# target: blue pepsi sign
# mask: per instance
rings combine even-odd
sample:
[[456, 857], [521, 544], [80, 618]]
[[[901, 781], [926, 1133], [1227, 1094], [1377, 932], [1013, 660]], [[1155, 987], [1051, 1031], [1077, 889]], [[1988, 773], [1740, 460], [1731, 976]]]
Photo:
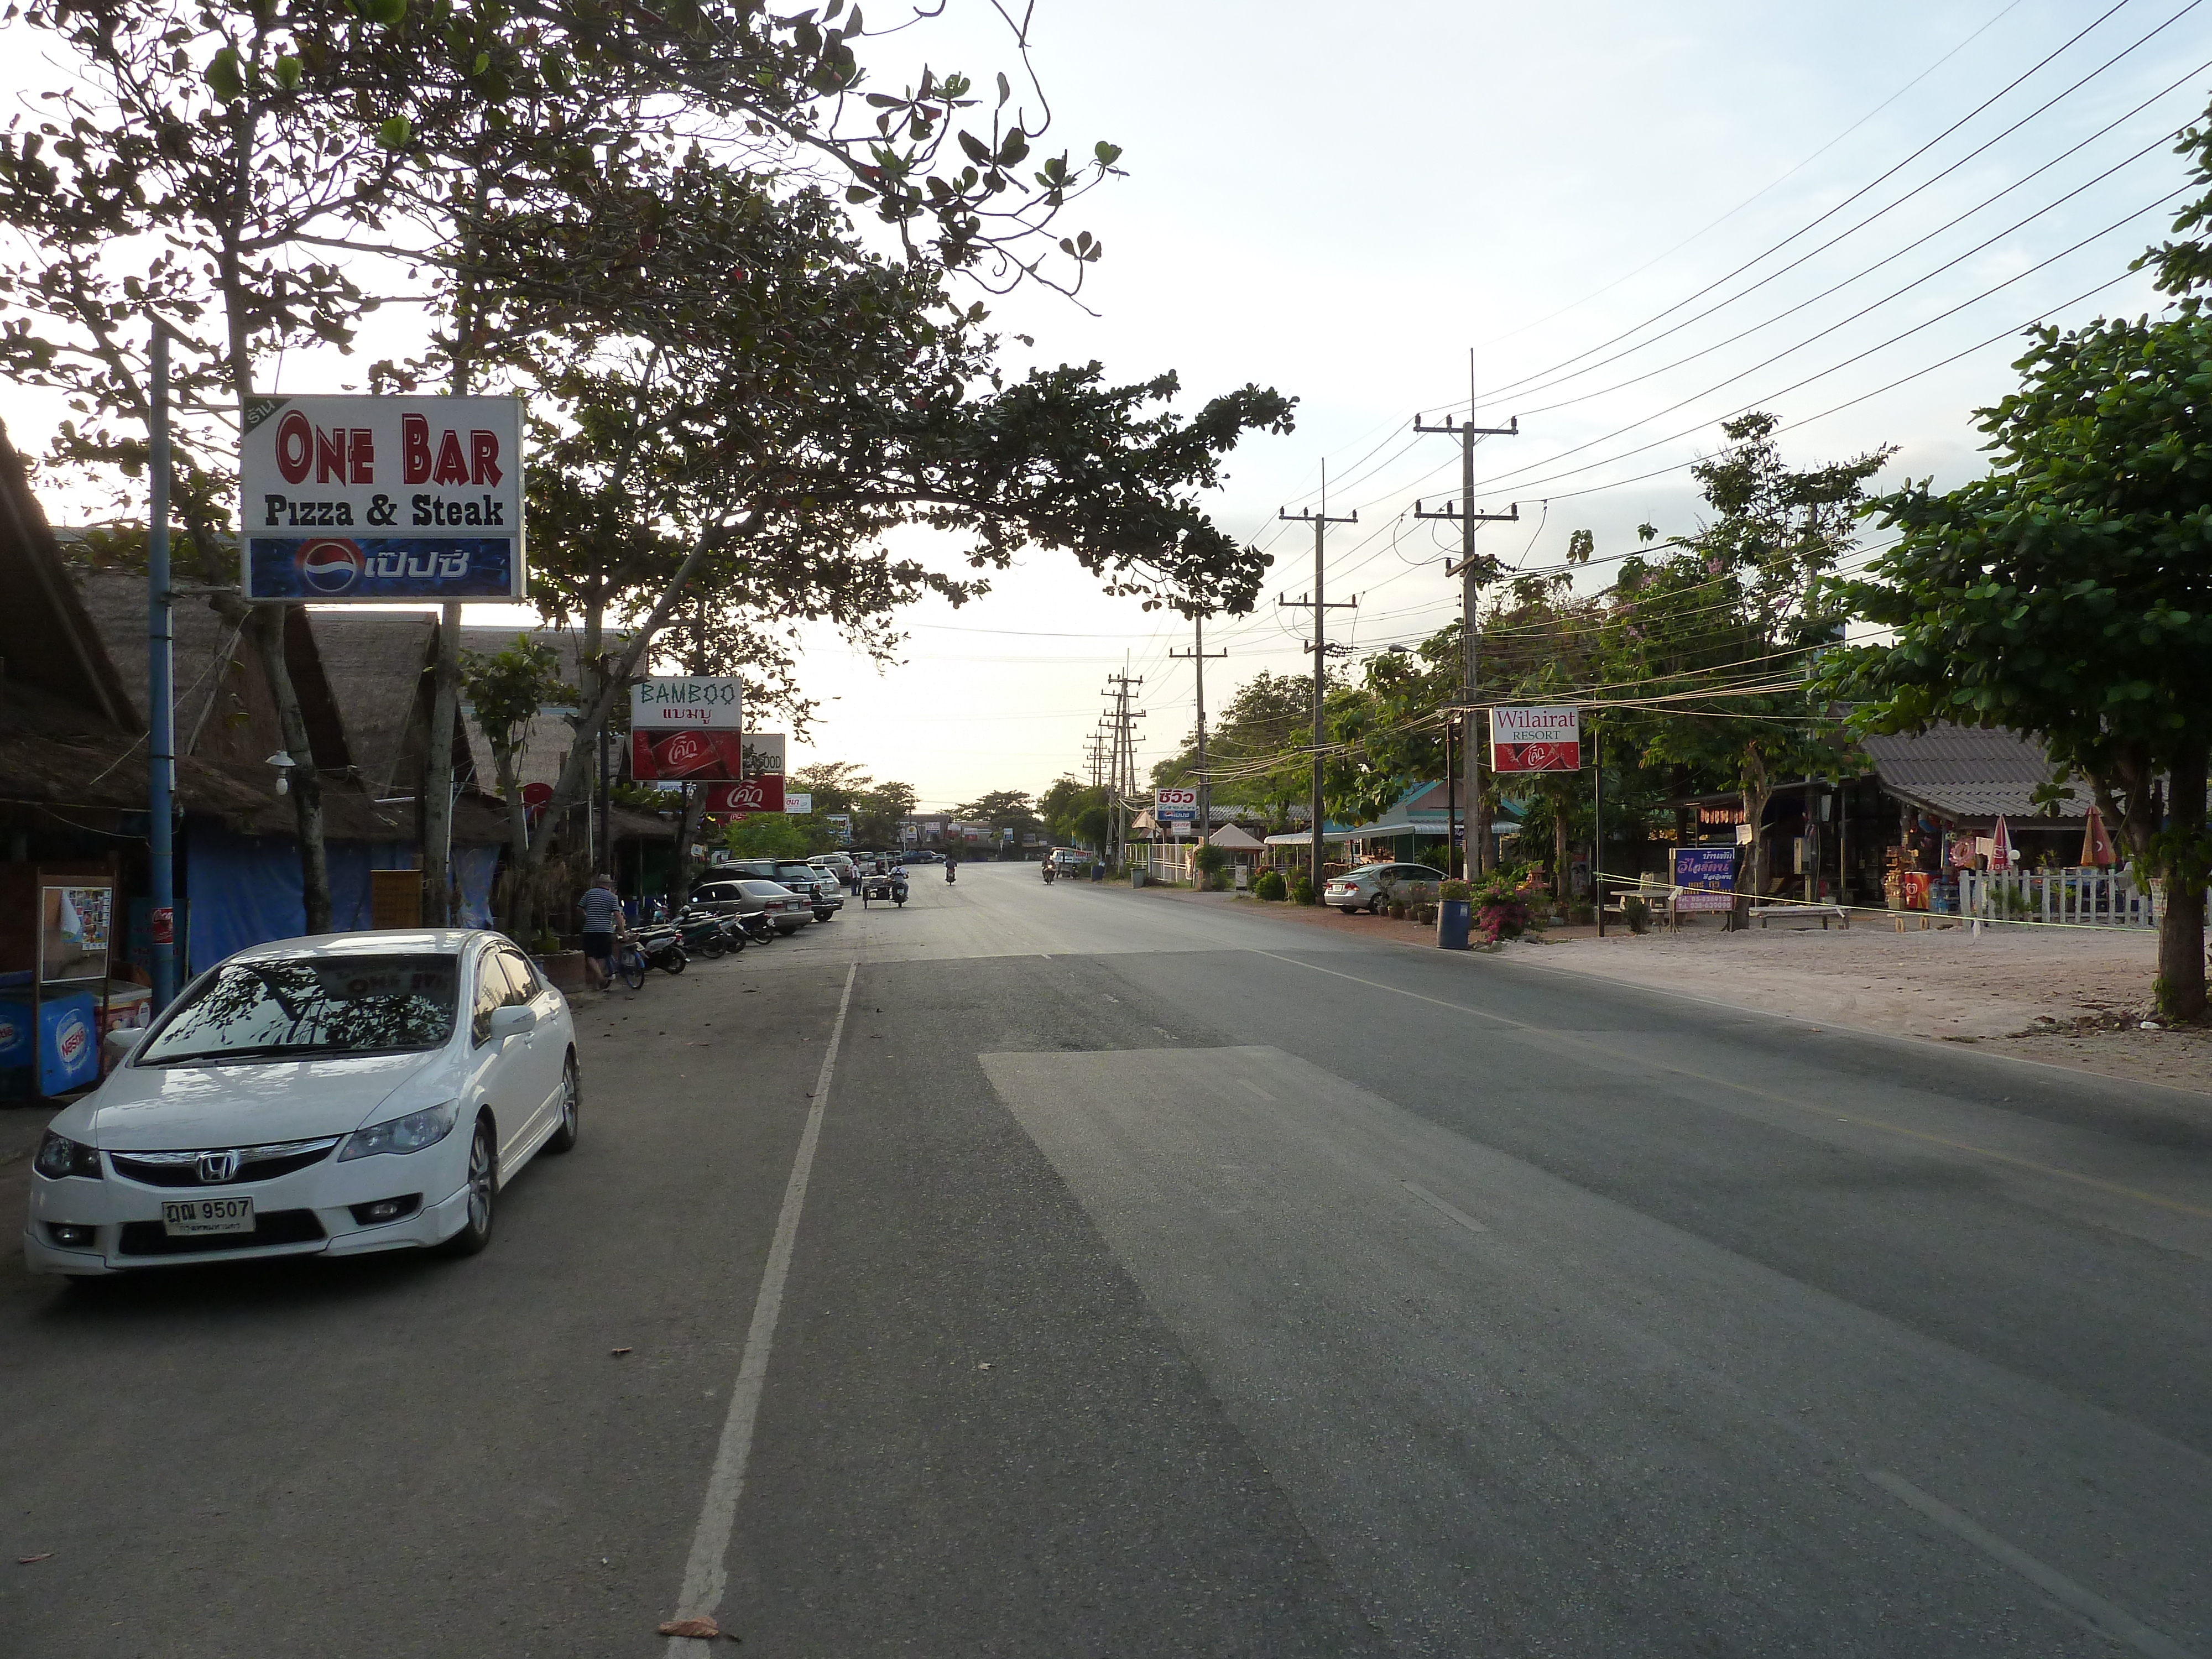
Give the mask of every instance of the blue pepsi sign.
[[504, 599], [514, 589], [514, 542], [507, 539], [390, 538], [324, 537], [307, 539], [251, 537], [248, 544], [248, 592], [255, 599], [304, 601]]

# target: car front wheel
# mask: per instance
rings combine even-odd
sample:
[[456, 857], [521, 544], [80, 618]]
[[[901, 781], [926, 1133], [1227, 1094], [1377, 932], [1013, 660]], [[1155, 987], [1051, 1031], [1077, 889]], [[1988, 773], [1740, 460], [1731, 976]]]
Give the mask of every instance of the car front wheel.
[[482, 1251], [489, 1243], [494, 1228], [497, 1181], [497, 1147], [493, 1125], [488, 1118], [478, 1118], [474, 1128], [470, 1148], [466, 1188], [467, 1197], [465, 1224], [442, 1247], [446, 1254], [457, 1257], [472, 1255]]

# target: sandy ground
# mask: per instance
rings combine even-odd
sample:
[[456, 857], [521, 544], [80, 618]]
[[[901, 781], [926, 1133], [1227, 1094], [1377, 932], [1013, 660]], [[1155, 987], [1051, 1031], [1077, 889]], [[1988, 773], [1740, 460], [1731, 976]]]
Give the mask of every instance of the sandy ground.
[[[1732, 933], [1705, 921], [1639, 937], [1613, 930], [1601, 941], [1591, 928], [1559, 929], [1545, 939], [1504, 947], [1544, 965], [1884, 1034], [1961, 1042], [2101, 1074], [2212, 1093], [2212, 1030], [2147, 1030], [2157, 941], [2148, 930], [1988, 928], [1978, 938], [1959, 925], [1899, 933], [1884, 917], [1870, 917], [1848, 929], [1774, 927]], [[1169, 890], [1163, 896], [1203, 902], [1241, 902], [1296, 922], [1426, 945], [1433, 932], [1407, 922]]]

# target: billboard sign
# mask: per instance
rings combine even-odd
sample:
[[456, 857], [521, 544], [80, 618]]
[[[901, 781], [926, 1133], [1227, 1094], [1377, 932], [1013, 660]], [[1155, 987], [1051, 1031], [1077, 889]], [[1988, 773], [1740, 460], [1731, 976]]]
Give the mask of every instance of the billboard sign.
[[1733, 846], [1679, 848], [1673, 850], [1673, 883], [1683, 890], [1676, 897], [1674, 908], [1678, 913], [1733, 909], [1735, 900], [1734, 890], [1737, 851]]
[[784, 799], [783, 811], [787, 813], [801, 815], [811, 815], [813, 810], [811, 793], [787, 793]]
[[743, 730], [741, 683], [737, 678], [702, 677], [653, 677], [639, 682], [632, 686], [631, 721], [633, 730], [648, 730], [656, 732], [681, 729], [739, 731]]
[[784, 734], [684, 727], [633, 729], [631, 735], [632, 775], [638, 781], [734, 782], [773, 775], [780, 780], [785, 770]]
[[1580, 770], [1578, 708], [1568, 707], [1497, 708], [1491, 710], [1492, 769], [1496, 773], [1573, 771]]
[[740, 817], [757, 812], [782, 812], [785, 809], [784, 778], [780, 775], [765, 775], [741, 781], [714, 784], [708, 789], [704, 811], [711, 814], [734, 814]]
[[325, 603], [524, 599], [527, 597], [523, 517], [524, 473], [520, 400], [510, 397], [371, 396], [257, 397], [247, 406], [240, 447], [243, 580], [247, 599]]
[[1155, 790], [1155, 818], [1161, 825], [1188, 828], [1194, 823], [1197, 808], [1198, 792], [1193, 787], [1161, 787]]

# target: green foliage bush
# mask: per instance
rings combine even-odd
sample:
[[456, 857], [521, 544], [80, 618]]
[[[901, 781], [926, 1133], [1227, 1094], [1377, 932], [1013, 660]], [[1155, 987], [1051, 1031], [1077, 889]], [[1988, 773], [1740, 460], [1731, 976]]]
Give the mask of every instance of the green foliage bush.
[[1288, 889], [1284, 878], [1279, 872], [1270, 870], [1262, 873], [1255, 884], [1253, 890], [1255, 896], [1263, 901], [1284, 901], [1288, 896]]
[[1313, 905], [1316, 900], [1316, 896], [1309, 874], [1301, 873], [1291, 883], [1289, 890], [1291, 901], [1301, 905]]

